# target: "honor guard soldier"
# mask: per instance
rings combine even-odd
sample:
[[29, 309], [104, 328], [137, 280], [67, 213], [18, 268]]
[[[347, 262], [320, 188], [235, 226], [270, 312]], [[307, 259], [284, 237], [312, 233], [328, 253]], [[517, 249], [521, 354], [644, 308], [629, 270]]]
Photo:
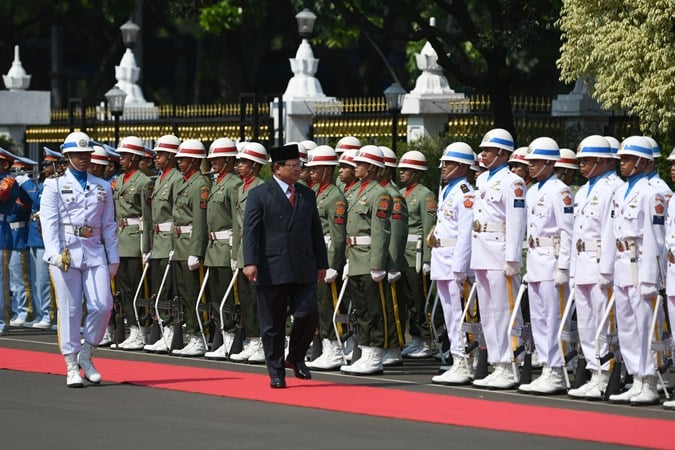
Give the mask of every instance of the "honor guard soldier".
[[436, 215], [437, 203], [435, 194], [428, 188], [421, 183], [421, 177], [427, 169], [427, 161], [423, 153], [415, 150], [405, 153], [400, 159], [398, 164], [400, 181], [403, 186], [400, 191], [404, 196], [408, 209], [408, 234], [405, 255], [408, 267], [405, 273], [407, 289], [404, 295], [409, 313], [408, 324], [411, 342], [402, 349], [402, 357], [423, 358], [432, 356], [430, 326], [425, 310], [428, 286], [428, 279], [431, 269], [431, 249], [424, 243], [426, 239], [436, 222]]
[[339, 159], [339, 174], [336, 185], [346, 194], [345, 183], [354, 183], [357, 181], [353, 174], [353, 165], [347, 164], [345, 166], [345, 173], [343, 178], [343, 157], [346, 153], [349, 160], [353, 159], [355, 152], [361, 148], [361, 143], [358, 138], [351, 136], [345, 136], [339, 140], [335, 147], [335, 151]]
[[404, 326], [406, 319], [407, 300], [405, 295], [408, 290], [406, 278], [401, 279], [403, 273], [407, 271], [406, 247], [409, 236], [407, 203], [404, 196], [392, 181], [398, 162], [395, 153], [387, 147], [379, 146], [382, 151], [385, 161], [385, 167], [380, 173], [377, 180], [392, 198], [392, 211], [391, 216], [389, 254], [387, 281], [388, 287], [385, 291], [386, 305], [385, 314], [386, 328], [388, 335], [385, 340], [385, 347], [382, 359], [383, 366], [397, 365], [402, 363], [401, 351], [405, 343]]
[[[9, 262], [9, 285], [12, 301], [11, 307], [12, 311], [12, 317], [10, 321], [10, 327], [23, 327], [27, 321], [29, 312], [29, 306], [32, 301], [30, 294], [30, 285], [27, 286], [29, 266], [27, 241], [28, 235], [28, 224], [31, 214], [31, 198], [25, 190], [19, 188], [19, 193], [9, 218], [9, 222], [12, 238], [12, 249]], [[20, 187], [30, 179], [26, 171], [31, 171], [36, 162], [29, 159], [17, 156], [12, 166], [15, 171], [16, 184]]]
[[526, 186], [524, 180], [508, 170], [507, 163], [510, 154], [514, 149], [514, 142], [510, 132], [497, 128], [487, 132], [481, 143], [483, 164], [487, 168], [473, 207], [473, 229], [470, 267], [475, 273], [482, 328], [488, 352], [488, 362], [496, 368], [489, 376], [472, 381], [475, 386], [497, 389], [510, 389], [516, 385], [517, 381], [512, 370], [513, 351], [508, 331], [511, 312], [510, 308], [515, 302], [516, 290], [520, 282], [521, 254], [526, 222], [525, 197]]
[[207, 176], [203, 175], [199, 169], [202, 161], [206, 156], [206, 149], [200, 140], [189, 139], [182, 142], [176, 155], [177, 164], [183, 179], [176, 182], [174, 193], [173, 210], [172, 214], [174, 225], [173, 247], [178, 294], [181, 299], [185, 321], [185, 331], [190, 338], [185, 348], [173, 350], [171, 354], [185, 356], [203, 356], [206, 350], [205, 344], [199, 331], [195, 309], [200, 289], [200, 269], [207, 244], [208, 233], [206, 219], [206, 212], [211, 184]]
[[384, 166], [384, 155], [377, 146], [368, 145], [361, 148], [353, 159], [356, 165], [355, 174], [360, 181], [349, 201], [347, 228], [347, 266], [345, 270], [349, 278], [349, 288], [358, 323], [358, 344], [361, 349], [361, 356], [354, 364], [341, 366], [341, 371], [349, 374], [366, 375], [381, 373], [383, 369], [382, 356], [385, 342], [384, 317], [385, 302], [384, 281], [387, 275], [387, 265], [390, 234], [390, 217], [392, 209], [392, 198], [377, 181], [378, 174]]
[[317, 287], [317, 296], [319, 320], [318, 329], [321, 340], [321, 355], [312, 361], [307, 363], [308, 367], [319, 370], [337, 370], [343, 365], [343, 355], [333, 324], [333, 315], [338, 298], [336, 294], [340, 291], [341, 279], [341, 272], [346, 260], [346, 237], [347, 203], [343, 193], [333, 182], [333, 172], [338, 163], [338, 156], [330, 146], [323, 145], [310, 150], [307, 163], [316, 193], [316, 202], [328, 255], [328, 269], [323, 283], [319, 283]]
[[108, 156], [109, 164], [105, 168], [104, 175], [104, 179], [109, 182], [112, 183], [115, 177], [119, 174], [120, 170], [120, 156], [118, 152], [113, 148], [109, 146], [104, 144], [103, 146]]
[[246, 204], [250, 190], [265, 183], [259, 176], [260, 170], [267, 162], [268, 155], [266, 150], [262, 144], [255, 142], [246, 142], [239, 156], [236, 169], [242, 181], [242, 185], [238, 188], [236, 207], [237, 212], [236, 219], [233, 225], [233, 243], [232, 254], [234, 258], [231, 262], [233, 271], [239, 269], [237, 277], [237, 285], [241, 311], [246, 338], [241, 352], [229, 356], [230, 360], [260, 364], [265, 362], [265, 355], [261, 338], [258, 314], [258, 307], [255, 288], [243, 273], [244, 264], [242, 244], [244, 215]]
[[633, 376], [633, 385], [628, 391], [608, 396], [611, 403], [629, 403], [635, 406], [658, 404], [656, 368], [650, 351], [652, 307], [659, 283], [659, 273], [662, 268], [665, 242], [665, 215], [667, 204], [664, 196], [650, 183], [646, 172], [653, 157], [652, 147], [647, 140], [640, 136], [631, 136], [624, 140], [619, 149], [621, 175], [627, 178], [625, 183], [615, 191], [611, 214], [614, 218], [614, 236], [616, 240], [616, 253], [614, 269], [614, 291], [616, 310], [616, 319], [621, 352], [627, 372]]
[[527, 253], [527, 278], [532, 335], [538, 358], [543, 365], [541, 376], [531, 383], [519, 385], [519, 392], [538, 394], [553, 394], [564, 392], [566, 387], [563, 371], [565, 369], [558, 341], [558, 333], [568, 285], [572, 227], [573, 229], [573, 195], [570, 188], [556, 176], [554, 164], [560, 159], [560, 150], [558, 145], [552, 138], [540, 137], [530, 143], [527, 157], [530, 177], [538, 181], [529, 187], [526, 195], [528, 252]]
[[[609, 375], [609, 361], [601, 365], [596, 357], [595, 336], [598, 329], [609, 298], [608, 290], [614, 263], [615, 245], [610, 214], [614, 192], [622, 183], [619, 178], [609, 176], [614, 174], [615, 162], [610, 144], [603, 136], [591, 135], [582, 140], [578, 147], [577, 156], [581, 175], [588, 180], [576, 193], [574, 201], [574, 219], [570, 268], [570, 288], [574, 293], [577, 327], [581, 349], [586, 361], [586, 368], [592, 371], [592, 378], [580, 387], [568, 390], [568, 395], [573, 398], [582, 398], [590, 400], [601, 400], [607, 386]], [[600, 340], [599, 355], [608, 354], [608, 345], [606, 340]]]
[[576, 157], [576, 153], [570, 149], [566, 148], [560, 148], [560, 158], [555, 162], [554, 166], [557, 177], [571, 189], [574, 194], [577, 191], [579, 187], [576, 182], [579, 166]]
[[[39, 213], [42, 193], [45, 179], [52, 178], [55, 171], [54, 164], [62, 155], [45, 148], [45, 157], [42, 163], [42, 169], [38, 179], [32, 178], [23, 183], [21, 187], [31, 199], [31, 214], [28, 226], [28, 235], [27, 242], [29, 254], [29, 274], [31, 297], [33, 304], [33, 320], [24, 324], [25, 328], [33, 328], [46, 330], [51, 328], [51, 320], [50, 313], [51, 301], [49, 269], [49, 265], [44, 259], [44, 244], [41, 229], [39, 225]], [[49, 153], [57, 153], [54, 157]]]
[[613, 166], [612, 170], [609, 174], [610, 179], [614, 182], [619, 184], [623, 184], [624, 180], [618, 175], [617, 170], [617, 164], [620, 158], [618, 154], [618, 150], [620, 146], [620, 142], [615, 138], [611, 136], [604, 136], [609, 143], [613, 156], [615, 164]]
[[[157, 141], [154, 148], [156, 154], [154, 164], [159, 174], [155, 180], [152, 192], [151, 210], [152, 224], [152, 250], [143, 255], [144, 262], [149, 261], [150, 268], [151, 292], [163, 301], [173, 290], [173, 277], [167, 275], [162, 291], [160, 292], [161, 281], [166, 270], [169, 259], [169, 255], [173, 248], [173, 217], [174, 193], [178, 186], [183, 184], [183, 178], [176, 165], [176, 157], [181, 142], [175, 135], [163, 135]], [[169, 351], [173, 341], [174, 327], [170, 325], [161, 327], [162, 336], [154, 343], [144, 345], [144, 350], [150, 352], [165, 353]], [[157, 317], [156, 320], [163, 320], [165, 317]]]
[[673, 192], [666, 182], [662, 179], [656, 170], [655, 161], [661, 157], [660, 147], [654, 139], [647, 136], [643, 136], [649, 143], [652, 149], [654, 160], [649, 163], [646, 172], [648, 178], [651, 185], [655, 187], [666, 199], [668, 202], [672, 196]]
[[94, 151], [91, 156], [90, 164], [87, 170], [91, 174], [95, 176], [100, 178], [104, 178], [105, 174], [105, 169], [110, 163], [108, 155], [106, 151], [103, 146], [98, 143], [93, 144]]
[[142, 324], [138, 323], [133, 301], [143, 273], [143, 255], [150, 250], [150, 231], [152, 222], [150, 201], [152, 197], [152, 181], [138, 169], [139, 160], [145, 155], [145, 148], [142, 140], [135, 136], [127, 136], [122, 141], [119, 149], [122, 174], [117, 176], [114, 191], [116, 218], [117, 216], [120, 266], [116, 276], [116, 286], [119, 291], [127, 322], [130, 328], [130, 333], [127, 339], [119, 344], [119, 348], [126, 350], [142, 350], [145, 344], [146, 334], [146, 327]]
[[471, 250], [473, 211], [475, 199], [474, 190], [467, 180], [467, 175], [475, 159], [475, 154], [468, 144], [456, 141], [445, 148], [441, 157], [441, 181], [444, 185], [440, 190], [436, 224], [428, 240], [431, 250], [431, 279], [435, 280], [443, 311], [453, 362], [451, 368], [440, 375], [432, 377], [432, 382], [437, 384], [458, 385], [471, 383], [472, 368], [465, 350], [465, 338], [461, 328], [463, 308], [462, 301], [463, 286], [468, 276]]
[[8, 330], [9, 324], [6, 324], [5, 310], [9, 305], [5, 304], [6, 299], [11, 300], [9, 286], [8, 271], [8, 264], [12, 248], [12, 238], [11, 229], [9, 223], [9, 218], [19, 194], [19, 186], [15, 179], [10, 172], [11, 165], [16, 158], [12, 153], [0, 148], [0, 250], [1, 254], [0, 267], [0, 334], [5, 334]]
[[528, 151], [528, 147], [519, 147], [512, 153], [509, 159], [508, 164], [510, 170], [524, 180], [529, 187], [531, 181], [528, 168], [529, 164], [526, 158]]
[[[666, 257], [667, 262], [666, 283], [666, 292], [667, 298], [663, 301], [667, 301], [668, 319], [671, 326], [675, 323], [675, 202], [670, 201], [668, 205], [668, 211], [666, 220], [665, 231]], [[675, 147], [667, 158], [671, 165], [670, 173], [671, 181], [675, 181]], [[663, 407], [670, 410], [675, 410], [675, 398], [664, 402]], [[673, 331], [671, 327], [671, 336], [673, 336]]]
[[[67, 387], [83, 387], [80, 367], [84, 372], [85, 378], [92, 383], [100, 383], [101, 376], [92, 363], [92, 355], [103, 336], [112, 310], [112, 294], [109, 282], [116, 273], [119, 263], [118, 246], [112, 190], [109, 183], [86, 172], [93, 149], [90, 137], [80, 131], [68, 134], [62, 147], [63, 153], [70, 163], [63, 176], [46, 180], [41, 201], [40, 218], [45, 246], [44, 259], [50, 263], [51, 276], [58, 299], [59, 316], [58, 327], [59, 347], [65, 357], [67, 369]], [[87, 315], [84, 319], [83, 340], [81, 344], [82, 309], [83, 297], [86, 302]]]
[[343, 193], [347, 201], [349, 202], [349, 198], [355, 189], [354, 189], [358, 184], [358, 179], [354, 174], [356, 165], [353, 160], [356, 154], [357, 150], [346, 150], [339, 156], [338, 177], [336, 184]]
[[[230, 262], [233, 258], [232, 251], [232, 231], [236, 213], [236, 203], [241, 180], [233, 171], [236, 159], [238, 153], [234, 142], [227, 138], [217, 138], [210, 146], [208, 160], [215, 175], [215, 180], [211, 188], [208, 201], [206, 218], [208, 231], [208, 241], [203, 265], [209, 269], [208, 291], [213, 309], [217, 336], [213, 338], [214, 343], [220, 342], [220, 338], [222, 327], [220, 309], [224, 295], [232, 280], [233, 274]], [[206, 358], [219, 359], [226, 359], [234, 339], [234, 333], [230, 330], [225, 330], [222, 334], [222, 345], [214, 346], [214, 350], [205, 353]], [[222, 315], [225, 320], [229, 320], [233, 317], [234, 305], [233, 295], [228, 297], [226, 304], [230, 312]]]

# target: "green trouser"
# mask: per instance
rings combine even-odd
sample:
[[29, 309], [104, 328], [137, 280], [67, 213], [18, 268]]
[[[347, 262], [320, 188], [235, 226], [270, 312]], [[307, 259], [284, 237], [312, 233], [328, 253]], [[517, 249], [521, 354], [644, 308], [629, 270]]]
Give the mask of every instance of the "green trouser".
[[138, 257], [121, 257], [120, 264], [116, 276], [116, 287], [120, 294], [127, 322], [131, 326], [139, 326], [135, 313], [134, 315], [133, 301], [136, 291], [140, 282], [143, 268], [142, 265], [142, 258]]
[[198, 333], [199, 328], [195, 308], [200, 289], [199, 270], [189, 271], [187, 261], [175, 261], [174, 265], [176, 273], [176, 279], [178, 294], [180, 296], [183, 307], [183, 315], [185, 323], [185, 332], [192, 335]]
[[384, 329], [384, 319], [382, 307], [385, 281], [382, 281], [382, 296], [380, 290], [380, 284], [374, 282], [369, 274], [349, 276], [349, 288], [352, 300], [352, 304], [356, 311], [358, 327], [357, 332], [359, 345], [384, 348], [384, 342], [385, 338]]
[[[232, 280], [233, 273], [230, 267], [209, 267], [209, 277], [207, 285], [207, 291], [212, 307], [217, 332], [221, 331], [222, 325], [220, 319], [220, 308], [223, 297]], [[223, 317], [226, 324], [232, 321], [234, 309], [234, 296], [232, 290], [228, 296], [223, 312]], [[227, 329], [225, 331], [233, 331]]]
[[393, 348], [402, 347], [405, 343], [405, 329], [404, 329], [406, 314], [405, 315], [406, 306], [405, 289], [407, 282], [405, 277], [403, 275], [393, 284], [383, 280], [383, 287], [386, 299], [386, 309], [385, 314], [387, 337], [386, 348]]
[[240, 270], [238, 275], [237, 284], [241, 313], [243, 318], [245, 335], [247, 338], [260, 337], [260, 332], [258, 312], [257, 295], [255, 286], [245, 277], [242, 270]]
[[[317, 294], [319, 321], [319, 334], [322, 339], [328, 339], [332, 341], [337, 340], [335, 329], [333, 325], [334, 306], [337, 300], [342, 283], [339, 273], [338, 276], [334, 283], [318, 283]], [[335, 293], [335, 300], [333, 297], [333, 287], [334, 285]]]
[[[162, 259], [150, 259], [150, 282], [152, 295], [156, 295], [161, 301], [167, 301], [172, 297], [173, 275], [170, 268], [161, 291], [160, 293], [159, 291], [168, 263], [168, 258]], [[168, 318], [168, 312], [163, 308], [159, 308], [160, 315], [160, 319], [165, 320]]]
[[409, 334], [414, 337], [418, 337], [426, 341], [431, 340], [431, 332], [428, 317], [425, 312], [426, 302], [422, 280], [422, 276], [426, 277], [427, 288], [430, 286], [428, 275], [422, 275], [416, 272], [415, 267], [409, 267], [404, 273], [401, 279], [405, 279], [405, 286], [401, 286], [401, 291], [403, 291], [409, 311], [408, 320]]

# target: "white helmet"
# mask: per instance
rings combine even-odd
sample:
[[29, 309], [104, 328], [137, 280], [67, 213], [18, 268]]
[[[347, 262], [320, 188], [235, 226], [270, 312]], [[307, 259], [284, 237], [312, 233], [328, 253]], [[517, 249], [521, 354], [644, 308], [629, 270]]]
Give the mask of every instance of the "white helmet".
[[238, 154], [237, 149], [235, 143], [231, 139], [227, 138], [218, 138], [212, 142], [209, 148], [209, 153], [207, 157], [208, 159], [212, 158], [223, 157], [236, 157]]
[[333, 148], [327, 145], [322, 145], [316, 147], [308, 152], [308, 161], [305, 165], [306, 167], [325, 166], [338, 166], [338, 158]]
[[355, 167], [354, 158], [356, 155], [357, 150], [355, 149], [348, 149], [343, 151], [339, 158], [338, 164], [344, 164], [353, 167]]
[[302, 142], [289, 142], [284, 145], [297, 145], [298, 151], [298, 157], [303, 164], [307, 162], [308, 156], [308, 150]]
[[675, 147], [674, 147], [667, 159], [667, 160], [671, 161], [675, 161]]
[[642, 136], [650, 143], [653, 153], [653, 155], [654, 159], [662, 157], [661, 156], [661, 151], [660, 147], [656, 141], [651, 137], [647, 136]]
[[94, 150], [92, 141], [88, 135], [82, 132], [71, 132], [66, 138], [64, 142], [61, 146], [62, 153], [65, 154], [73, 152], [93, 152]]
[[397, 159], [396, 155], [393, 150], [385, 146], [378, 146], [382, 152], [384, 156], [385, 164], [386, 167], [393, 167], [393, 168], [397, 167]]
[[470, 169], [471, 170], [475, 172], [480, 172], [482, 163], [480, 161], [482, 158], [474, 153], [474, 157], [475, 156], [473, 164], [471, 164]]
[[187, 139], [180, 144], [176, 158], [181, 158], [186, 157], [198, 159], [202, 159], [206, 158], [206, 150], [203, 144], [200, 140], [194, 139]]
[[267, 152], [263, 145], [257, 142], [246, 142], [242, 150], [239, 154], [239, 159], [246, 159], [263, 165], [268, 162], [267, 158], [268, 158]]
[[361, 162], [370, 164], [381, 168], [385, 167], [385, 160], [384, 155], [382, 151], [378, 146], [372, 145], [366, 145], [358, 149], [353, 160], [355, 162]]
[[560, 148], [560, 159], [557, 160], [554, 165], [555, 168], [561, 168], [578, 169], [579, 167], [578, 163], [576, 159], [576, 153], [570, 149], [566, 148]]
[[428, 169], [427, 165], [427, 161], [425, 156], [421, 151], [412, 150], [414, 151], [409, 151], [402, 155], [399, 161], [398, 168], [407, 168], [417, 170], [425, 171]]
[[315, 149], [318, 145], [318, 144], [311, 140], [304, 140], [299, 143], [308, 151]]
[[617, 153], [618, 156], [625, 155], [631, 155], [650, 160], [654, 159], [652, 147], [647, 139], [642, 136], [630, 136], [622, 142]]
[[110, 163], [108, 153], [103, 146], [97, 144], [93, 145], [94, 150], [92, 154], [91, 153], [91, 158], [90, 162], [94, 164], [103, 165], [107, 165]]
[[472, 165], [475, 163], [476, 155], [470, 146], [463, 142], [455, 142], [446, 146], [440, 159], [440, 161], [453, 161], [461, 164]]
[[617, 154], [618, 150], [620, 146], [620, 142], [615, 137], [609, 136], [604, 136], [605, 138], [608, 142], [612, 151], [612, 155], [615, 159], [619, 159], [619, 157]]
[[[577, 148], [577, 158], [587, 157], [602, 158], [614, 158], [614, 153], [607, 138], [599, 135], [592, 135], [583, 139], [579, 144]], [[617, 150], [619, 145], [617, 140]]]
[[508, 161], [509, 164], [514, 163], [518, 163], [529, 167], [529, 163], [527, 160], [527, 155], [529, 151], [529, 147], [519, 147], [512, 153], [510, 158]]
[[533, 140], [528, 147], [530, 151], [526, 157], [529, 160], [544, 160], [557, 161], [560, 157], [560, 150], [556, 141], [548, 137], [540, 137]]
[[512, 137], [511, 133], [504, 129], [499, 128], [495, 128], [487, 132], [484, 136], [479, 146], [479, 147], [484, 148], [494, 148], [503, 149], [512, 152], [515, 146], [513, 137]]
[[360, 140], [355, 137], [351, 136], [346, 136], [341, 138], [336, 145], [335, 150], [337, 154], [341, 154], [343, 152], [347, 150], [359, 150], [362, 146]]
[[127, 153], [140, 156], [145, 156], [145, 147], [143, 141], [139, 138], [135, 136], [128, 136], [123, 138], [118, 149], [118, 154]]
[[178, 148], [181, 142], [180, 139], [173, 135], [164, 135], [157, 140], [154, 148], [155, 152], [160, 151], [176, 154], [178, 152]]

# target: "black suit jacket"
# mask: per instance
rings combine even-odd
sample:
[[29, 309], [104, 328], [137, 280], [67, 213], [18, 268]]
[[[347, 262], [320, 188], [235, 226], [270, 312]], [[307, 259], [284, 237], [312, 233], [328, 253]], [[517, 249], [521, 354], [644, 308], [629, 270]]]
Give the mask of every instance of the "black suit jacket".
[[294, 209], [276, 180], [272, 180], [251, 190], [247, 201], [243, 229], [243, 247], [244, 265], [256, 265], [258, 269], [256, 285], [275, 285], [293, 283], [307, 283], [316, 282], [318, 269], [328, 269], [327, 253], [316, 203], [315, 192], [306, 186], [296, 183], [296, 203]]

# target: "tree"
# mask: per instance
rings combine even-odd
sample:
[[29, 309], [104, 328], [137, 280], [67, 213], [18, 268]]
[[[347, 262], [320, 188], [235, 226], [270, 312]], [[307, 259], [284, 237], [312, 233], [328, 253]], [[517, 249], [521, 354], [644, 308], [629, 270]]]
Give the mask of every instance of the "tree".
[[563, 45], [558, 63], [563, 81], [572, 82], [581, 76], [594, 81], [592, 94], [606, 110], [620, 108], [639, 118], [643, 132], [655, 135], [669, 135], [671, 142], [675, 142], [675, 3], [671, 0], [654, 0], [647, 2], [636, 0], [621, 1], [617, 0], [564, 0], [559, 26], [562, 31]]

